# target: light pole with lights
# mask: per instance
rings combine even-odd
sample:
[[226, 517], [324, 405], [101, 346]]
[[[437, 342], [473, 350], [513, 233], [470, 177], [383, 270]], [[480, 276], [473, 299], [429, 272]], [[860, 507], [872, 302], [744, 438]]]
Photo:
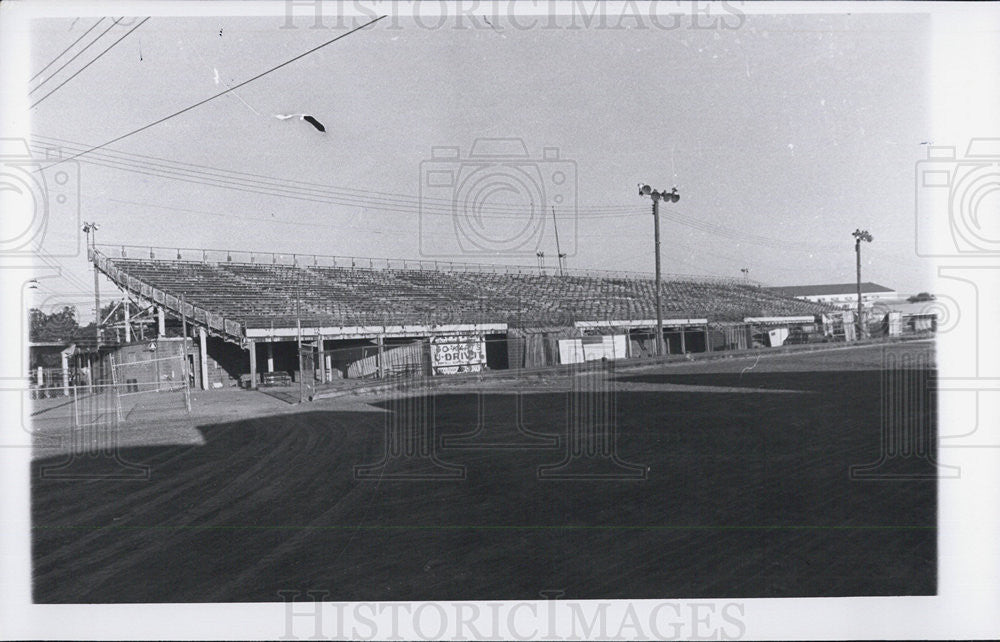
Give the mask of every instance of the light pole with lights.
[[93, 261], [94, 273], [95, 316], [95, 324], [96, 348], [99, 349], [101, 344], [101, 316], [99, 285], [99, 278], [96, 260], [96, 232], [99, 228], [98, 224], [91, 222], [84, 222], [82, 231], [87, 234], [89, 249], [88, 256]]
[[871, 243], [874, 237], [866, 230], [857, 229], [851, 234], [855, 238], [857, 293], [857, 310], [858, 318], [857, 322], [858, 334], [858, 339], [865, 338], [867, 334], [865, 325], [863, 321], [863, 309], [861, 279], [861, 258], [860, 249], [862, 240]]
[[656, 349], [658, 357], [664, 355], [661, 298], [661, 269], [660, 246], [659, 217], [659, 200], [677, 202], [681, 198], [675, 186], [670, 192], [653, 190], [649, 185], [639, 185], [639, 196], [649, 196], [652, 200], [652, 212], [654, 219], [655, 269], [655, 300], [657, 320]]

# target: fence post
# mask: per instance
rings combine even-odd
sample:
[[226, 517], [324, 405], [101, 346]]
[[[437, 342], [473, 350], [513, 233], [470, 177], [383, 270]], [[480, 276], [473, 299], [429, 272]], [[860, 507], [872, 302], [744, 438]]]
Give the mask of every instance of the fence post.
[[115, 360], [113, 354], [109, 354], [109, 360], [112, 378], [112, 386], [111, 388], [114, 399], [116, 417], [119, 422], [123, 421], [123, 412], [121, 404], [121, 396], [116, 368]]
[[324, 342], [324, 338], [322, 334], [317, 334], [317, 341], [318, 351], [317, 355], [319, 362], [319, 366], [320, 382], [324, 384], [326, 383], [326, 372], [325, 361]]
[[185, 325], [185, 331], [182, 337], [181, 351], [182, 365], [182, 376], [184, 384], [184, 393], [185, 405], [187, 412], [191, 413], [190, 388], [189, 382], [190, 382], [188, 367], [188, 349], [186, 331], [186, 323]]
[[73, 410], [74, 428], [79, 429], [80, 427], [80, 420], [79, 409], [80, 399], [78, 395], [74, 397]]
[[377, 353], [376, 368], [377, 378], [381, 379], [384, 375], [383, 369], [384, 347], [384, 334], [379, 334], [376, 339], [377, 345]]
[[68, 356], [63, 352], [61, 356], [62, 383], [63, 389], [63, 396], [69, 396], [69, 375]]
[[199, 327], [199, 359], [201, 384], [202, 390], [209, 390], [208, 374], [207, 351], [207, 333], [205, 327]]

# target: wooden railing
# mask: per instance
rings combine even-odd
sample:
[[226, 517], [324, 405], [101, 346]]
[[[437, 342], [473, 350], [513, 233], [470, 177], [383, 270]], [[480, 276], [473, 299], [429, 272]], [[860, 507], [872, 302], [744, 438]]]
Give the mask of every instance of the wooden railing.
[[176, 314], [187, 318], [189, 322], [202, 325], [214, 333], [239, 342], [246, 336], [242, 324], [194, 304], [182, 302], [181, 298], [158, 288], [131, 275], [116, 265], [98, 249], [93, 247], [88, 250], [91, 262], [119, 287], [160, 305]]
[[[100, 251], [106, 256], [119, 256], [126, 259], [197, 262], [214, 264], [225, 263], [296, 266], [301, 267], [319, 266], [374, 270], [432, 270], [456, 272], [539, 275], [554, 277], [586, 277], [651, 281], [654, 274], [642, 272], [592, 269], [560, 269], [550, 266], [543, 269], [536, 265], [493, 264], [423, 259], [404, 259], [250, 251], [243, 250], [98, 244]], [[712, 283], [760, 287], [760, 283], [743, 278], [706, 275], [670, 273], [661, 275], [662, 280], [698, 283]]]

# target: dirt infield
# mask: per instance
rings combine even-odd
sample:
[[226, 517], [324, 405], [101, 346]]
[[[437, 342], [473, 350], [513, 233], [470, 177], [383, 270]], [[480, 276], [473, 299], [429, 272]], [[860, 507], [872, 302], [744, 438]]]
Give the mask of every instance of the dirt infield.
[[[144, 424], [116, 436], [113, 450], [77, 452], [60, 447], [43, 452], [32, 468], [34, 593], [37, 602], [280, 601], [279, 590], [326, 591], [330, 600], [538, 599], [540, 590], [562, 590], [566, 599], [607, 598], [745, 597], [935, 594], [937, 485], [933, 479], [851, 479], [850, 467], [878, 462], [883, 452], [884, 396], [891, 375], [907, 368], [921, 385], [934, 381], [932, 342], [654, 366], [616, 374], [614, 381], [589, 388], [565, 376], [391, 394], [328, 400], [296, 408], [251, 392], [211, 392], [195, 402], [195, 426], [182, 416]], [[563, 466], [574, 440], [589, 430], [615, 453], [598, 465]], [[933, 457], [935, 397], [929, 394], [899, 416], [925, 439]], [[403, 422], [433, 437], [388, 451]], [[613, 417], [609, 424], [577, 422], [583, 400], [600, 400], [595, 417]], [[912, 457], [875, 472], [926, 471], [927, 458]], [[51, 441], [61, 433], [54, 424], [46, 435]], [[559, 476], [568, 469], [593, 475]]]

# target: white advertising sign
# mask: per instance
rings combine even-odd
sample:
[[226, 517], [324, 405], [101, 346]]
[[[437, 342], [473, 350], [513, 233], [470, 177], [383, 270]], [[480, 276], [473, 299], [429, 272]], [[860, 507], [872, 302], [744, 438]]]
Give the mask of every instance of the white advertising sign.
[[626, 357], [626, 335], [605, 335], [603, 336], [587, 337], [580, 339], [559, 340], [560, 363], [565, 364], [604, 359], [612, 360]]
[[450, 335], [433, 337], [431, 343], [432, 366], [435, 374], [452, 374], [462, 372], [481, 372], [486, 364], [486, 344], [482, 336], [472, 336]]

